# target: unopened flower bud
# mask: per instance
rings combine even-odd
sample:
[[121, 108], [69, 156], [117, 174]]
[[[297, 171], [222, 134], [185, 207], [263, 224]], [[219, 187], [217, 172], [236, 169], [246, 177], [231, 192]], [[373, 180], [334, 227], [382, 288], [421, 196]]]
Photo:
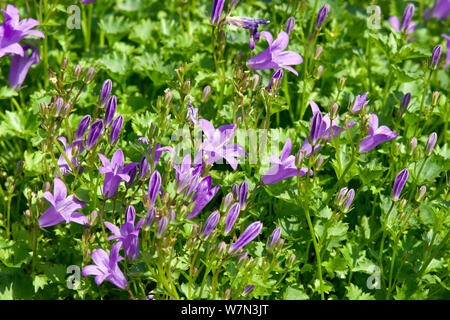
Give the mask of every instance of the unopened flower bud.
[[62, 61], [61, 67], [63, 71], [67, 66], [68, 62], [68, 60], [65, 56]]
[[346, 81], [346, 78], [345, 77], [341, 77], [339, 81], [339, 88], [338, 86], [339, 91], [342, 91], [344, 89]]
[[323, 72], [323, 68], [324, 69], [322, 65], [320, 65], [317, 69], [316, 75], [316, 79], [320, 79], [321, 76]]
[[164, 232], [165, 232], [167, 227], [168, 221], [167, 217], [164, 216], [159, 219], [159, 221], [158, 228], [156, 233], [156, 237], [159, 238], [161, 238]]
[[318, 46], [315, 52], [314, 57], [315, 60], [319, 60], [321, 56], [323, 50], [322, 46]]
[[400, 200], [398, 210], [400, 212], [404, 212], [405, 206], [406, 208], [407, 200], [403, 198], [403, 199]]
[[286, 262], [286, 266], [289, 270], [290, 269], [293, 267], [296, 257], [296, 255], [295, 254], [291, 254], [288, 258]]
[[430, 156], [432, 153], [435, 146], [437, 140], [437, 136], [436, 132], [432, 132], [434, 133], [431, 133], [427, 141], [426, 147], [425, 150], [427, 156]]
[[106, 102], [107, 102], [112, 90], [112, 81], [109, 79], [108, 79], [103, 83], [102, 87], [99, 100], [100, 99], [102, 107]]
[[258, 74], [254, 74], [256, 75], [253, 75], [252, 80], [252, 91], [257, 91], [259, 89], [260, 79], [261, 79], [259, 75]]
[[431, 103], [434, 108], [438, 103], [439, 101], [440, 93], [438, 91], [434, 91], [432, 94], [432, 98]]
[[416, 195], [416, 201], [418, 202], [422, 201], [426, 193], [426, 186], [421, 186], [419, 190]]
[[98, 219], [98, 213], [95, 209], [94, 211], [92, 211], [88, 218], [88, 221], [90, 226], [94, 226], [96, 223]]
[[76, 80], [79, 80], [82, 72], [82, 68], [79, 64], [77, 65], [76, 66], [74, 70], [74, 74], [73, 75]]
[[231, 296], [231, 292], [230, 288], [227, 288], [224, 293], [223, 298], [223, 300], [229, 300]]
[[169, 88], [168, 87], [165, 91], [164, 101], [164, 105], [166, 106], [170, 105], [171, 101], [172, 103], [173, 98], [173, 94]]
[[234, 199], [233, 194], [230, 192], [225, 196], [223, 201], [222, 204], [221, 211], [223, 211], [223, 212], [227, 211], [229, 207]]
[[316, 160], [314, 166], [315, 170], [318, 171], [322, 168], [324, 161], [323, 156], [321, 155], [319, 155]]
[[94, 78], [95, 70], [95, 68], [94, 67], [90, 67], [87, 72], [85, 76], [84, 81], [85, 82], [88, 84], [92, 82]]
[[417, 145], [418, 141], [417, 143], [417, 138], [415, 137], [413, 137], [410, 142], [410, 155], [414, 155], [413, 154], [416, 149]]
[[286, 32], [289, 36], [291, 34], [292, 30], [293, 30], [295, 25], [295, 21], [294, 17], [290, 17], [290, 19], [289, 17], [286, 23]]
[[45, 182], [43, 185], [42, 191], [45, 193], [45, 192], [49, 192], [50, 191], [50, 187], [51, 187], [49, 182]]
[[410, 102], [411, 98], [411, 92], [410, 94], [409, 92], [405, 94], [402, 100], [401, 107], [402, 112], [404, 112], [407, 108]]
[[206, 87], [204, 87], [202, 94], [202, 102], [204, 103], [208, 101], [211, 93], [211, 88], [208, 84]]
[[331, 107], [330, 112], [330, 119], [332, 119], [332, 120], [336, 118], [338, 114], [339, 107], [338, 103], [334, 102]]
[[302, 168], [302, 163], [303, 163], [306, 152], [305, 150], [300, 149], [296, 154], [296, 161], [295, 163], [297, 168]]

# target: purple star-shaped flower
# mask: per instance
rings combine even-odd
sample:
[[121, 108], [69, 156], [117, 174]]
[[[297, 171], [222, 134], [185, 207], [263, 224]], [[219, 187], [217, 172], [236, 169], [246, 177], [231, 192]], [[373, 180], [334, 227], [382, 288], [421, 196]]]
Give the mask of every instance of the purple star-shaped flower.
[[203, 208], [213, 199], [221, 185], [218, 185], [211, 189], [212, 183], [212, 176], [208, 176], [203, 178], [198, 185], [192, 202], [196, 203], [195, 204], [193, 210], [185, 217], [188, 219], [192, 218], [198, 215]]
[[356, 112], [360, 111], [362, 107], [367, 105], [369, 101], [366, 100], [368, 95], [368, 92], [367, 92], [362, 95], [357, 95], [356, 97], [353, 105], [351, 111], [355, 113]]
[[124, 289], [127, 287], [128, 283], [124, 275], [120, 269], [118, 265], [119, 261], [123, 260], [123, 257], [119, 256], [119, 252], [121, 244], [117, 243], [112, 246], [109, 256], [102, 248], [95, 250], [92, 254], [92, 259], [96, 265], [88, 265], [83, 268], [82, 273], [83, 276], [95, 275], [95, 281], [98, 286], [106, 279], [118, 287]]
[[[309, 168], [304, 167], [299, 170], [295, 164], [295, 155], [290, 155], [292, 147], [292, 141], [288, 138], [281, 152], [280, 158], [272, 155], [269, 159], [270, 163], [274, 164], [261, 179], [266, 185], [273, 184], [283, 180], [287, 178], [299, 175], [302, 176], [306, 174]], [[310, 170], [310, 176], [314, 173]]]
[[118, 149], [113, 155], [110, 162], [107, 157], [99, 153], [98, 155], [103, 165], [102, 167], [99, 167], [99, 174], [105, 174], [105, 178], [103, 188], [103, 195], [109, 198], [113, 197], [116, 193], [118, 189], [119, 184], [122, 179], [128, 182], [130, 178], [127, 173], [139, 163], [134, 162], [129, 164], [124, 167], [124, 156], [122, 150]]
[[111, 231], [112, 231], [114, 235], [108, 237], [108, 240], [118, 239], [124, 249], [126, 255], [134, 260], [138, 257], [139, 253], [139, 241], [138, 236], [140, 228], [143, 222], [143, 219], [139, 220], [134, 227], [136, 214], [134, 207], [130, 205], [126, 210], [126, 222], [121, 225], [120, 229], [113, 224], [109, 222], [104, 222], [105, 226]]
[[[82, 153], [84, 149], [82, 140], [77, 140], [72, 143], [67, 147], [66, 141], [66, 137], [59, 137], [56, 139], [62, 143], [64, 147], [63, 149], [66, 155], [72, 166], [76, 169], [79, 165], [77, 157], [73, 157], [72, 153], [72, 149], [75, 147], [79, 148], [78, 153]], [[59, 158], [57, 163], [60, 169], [62, 175], [64, 175], [68, 172], [71, 172], [71, 168], [63, 154], [61, 154]], [[80, 173], [84, 171], [83, 167], [80, 168]]]
[[25, 53], [24, 48], [19, 43], [25, 36], [31, 35], [42, 38], [45, 38], [44, 34], [40, 31], [36, 30], [31, 30], [35, 27], [40, 24], [37, 20], [30, 18], [20, 20], [18, 9], [15, 6], [8, 4], [6, 10], [2, 10], [5, 20], [0, 27], [0, 57], [9, 54], [15, 54], [24, 57]]
[[369, 122], [369, 136], [361, 141], [359, 147], [359, 153], [370, 151], [378, 145], [383, 142], [391, 140], [397, 137], [398, 133], [394, 132], [389, 128], [387, 126], [383, 126], [379, 127], [378, 124], [378, 118], [376, 114], [369, 114], [370, 117]]
[[76, 211], [82, 208], [86, 205], [86, 202], [79, 201], [74, 195], [67, 196], [67, 189], [63, 181], [58, 178], [54, 178], [54, 190], [53, 195], [47, 191], [43, 193], [43, 197], [52, 205], [42, 214], [38, 221], [40, 227], [46, 227], [56, 225], [63, 221], [67, 223], [73, 222], [84, 225], [89, 225], [87, 217]]
[[266, 50], [253, 57], [248, 60], [247, 65], [253, 69], [258, 70], [285, 68], [298, 76], [297, 70], [289, 66], [301, 64], [303, 61], [302, 57], [297, 53], [292, 51], [284, 51], [289, 43], [289, 36], [285, 31], [281, 31], [278, 35], [276, 40], [273, 42], [273, 37], [269, 31], [262, 31], [261, 34], [268, 42], [269, 46]]
[[[14, 89], [19, 89], [24, 81], [31, 65], [37, 64], [40, 60], [40, 53], [38, 47], [34, 47], [32, 51], [28, 56], [25, 54], [23, 56], [16, 54], [11, 54], [11, 63], [9, 77], [9, 82], [10, 86]], [[25, 53], [30, 47], [26, 46], [22, 48]]]
[[[311, 130], [309, 134], [311, 141], [315, 144], [322, 138], [326, 135], [331, 141], [331, 127], [333, 134], [333, 138], [340, 134], [345, 128], [338, 127], [337, 124], [339, 119], [339, 115], [335, 116], [337, 117], [331, 121], [329, 113], [322, 117], [320, 110], [318, 106], [313, 100], [309, 100], [309, 101], [313, 115], [313, 120], [311, 126]], [[317, 152], [321, 148], [320, 144], [314, 145], [314, 152], [308, 138], [305, 140], [301, 148], [301, 149], [306, 151], [306, 156], [309, 157], [313, 151], [313, 153]], [[351, 127], [356, 123], [351, 121], [348, 126]]]
[[204, 119], [200, 119], [199, 122], [203, 131], [207, 139], [203, 142], [202, 149], [196, 156], [194, 162], [196, 164], [200, 164], [205, 157], [205, 162], [211, 165], [216, 162], [222, 159], [226, 159], [233, 169], [236, 170], [238, 163], [236, 158], [243, 155], [248, 156], [244, 148], [238, 144], [233, 144], [229, 143], [232, 139], [234, 135], [236, 127], [236, 124], [228, 125], [224, 125], [215, 130], [214, 126], [210, 122]]

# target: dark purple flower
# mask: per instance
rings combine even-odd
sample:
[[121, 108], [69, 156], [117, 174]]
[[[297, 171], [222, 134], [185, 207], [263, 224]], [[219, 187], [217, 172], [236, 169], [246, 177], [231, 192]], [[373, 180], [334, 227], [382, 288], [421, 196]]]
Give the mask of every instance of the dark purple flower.
[[194, 194], [193, 201], [195, 204], [193, 210], [185, 217], [188, 219], [192, 218], [198, 215], [203, 208], [209, 203], [216, 194], [221, 185], [218, 185], [211, 189], [212, 181], [212, 176], [207, 176], [201, 180], [196, 189], [195, 196]]
[[189, 124], [194, 125], [192, 124], [197, 125], [198, 121], [198, 108], [194, 108], [192, 104], [193, 98], [191, 97], [189, 97], [189, 102], [187, 106], [188, 110], [188, 118], [189, 116], [191, 123]]
[[228, 17], [225, 21], [225, 23], [230, 24], [232, 24], [238, 27], [243, 28], [250, 30], [250, 39], [249, 44], [252, 51], [255, 47], [255, 41], [259, 41], [260, 37], [260, 32], [259, 34], [258, 28], [260, 24], [267, 24], [270, 22], [264, 19], [258, 19], [247, 17]]
[[81, 0], [81, 3], [84, 4], [93, 3], [97, 1], [95, 0]]
[[45, 38], [44, 34], [40, 31], [32, 29], [40, 24], [37, 20], [30, 18], [20, 20], [18, 8], [8, 3], [6, 10], [2, 10], [5, 20], [0, 27], [0, 57], [9, 54], [20, 55], [18, 56], [25, 57], [25, 49], [18, 43], [26, 36], [30, 35], [42, 38]]
[[229, 253], [234, 254], [237, 252], [250, 242], [256, 237], [258, 236], [262, 229], [263, 225], [260, 221], [256, 221], [249, 225], [246, 229], [236, 241], [230, 247], [228, 251]]
[[211, 24], [217, 24], [219, 23], [225, 0], [213, 0], [212, 10], [211, 19]]
[[[72, 151], [75, 147], [78, 148], [78, 153], [82, 153], [84, 149], [82, 140], [77, 140], [72, 143], [67, 147], [66, 141], [66, 137], [58, 137], [57, 140], [61, 142], [63, 144], [64, 148], [63, 147], [64, 153], [65, 153], [67, 158], [70, 162], [73, 168], [77, 168], [79, 164], [78, 161], [77, 157], [73, 157]], [[66, 159], [63, 154], [61, 154], [57, 162], [58, 166], [60, 169], [62, 175], [65, 175], [67, 172], [71, 172], [71, 166], [67, 163]], [[80, 168], [80, 173], [84, 171], [84, 167]]]
[[295, 25], [295, 21], [294, 17], [290, 17], [290, 19], [289, 17], [286, 23], [286, 32], [289, 36], [291, 34], [292, 30], [293, 30]]
[[359, 149], [359, 153], [370, 151], [378, 145], [383, 142], [391, 140], [397, 137], [399, 133], [393, 132], [389, 127], [385, 126], [378, 127], [378, 118], [376, 114], [369, 114], [370, 119], [369, 120], [369, 130], [368, 137], [364, 139], [360, 142]]
[[319, 9], [318, 15], [316, 20], [315, 25], [316, 28], [320, 28], [324, 22], [328, 15], [330, 9], [330, 5], [328, 4], [325, 5]]
[[110, 124], [114, 117], [116, 111], [117, 105], [117, 97], [114, 95], [108, 99], [105, 112], [104, 122], [104, 126], [106, 127]]
[[126, 222], [121, 225], [120, 229], [113, 224], [109, 222], [105, 221], [104, 224], [114, 235], [108, 237], [108, 240], [118, 239], [125, 252], [126, 256], [134, 260], [138, 257], [139, 253], [139, 239], [138, 237], [139, 231], [143, 222], [143, 219], [139, 220], [134, 227], [136, 215], [134, 207], [130, 205], [126, 208], [125, 218]]
[[118, 189], [119, 184], [121, 180], [125, 180], [127, 183], [130, 179], [128, 172], [138, 164], [135, 162], [129, 164], [124, 167], [124, 156], [122, 150], [118, 149], [113, 155], [110, 162], [104, 155], [99, 153], [98, 155], [103, 165], [104, 166], [99, 167], [99, 174], [105, 174], [105, 178], [103, 186], [103, 195], [108, 198], [113, 197], [116, 193]]
[[153, 207], [152, 207], [147, 210], [147, 214], [144, 219], [143, 224], [144, 224], [144, 228], [149, 229], [152, 224], [154, 220], [156, 217], [156, 209]]
[[88, 265], [83, 268], [82, 272], [82, 276], [95, 275], [95, 281], [98, 286], [106, 279], [118, 287], [124, 289], [127, 287], [128, 283], [124, 275], [120, 269], [118, 265], [119, 261], [123, 260], [123, 257], [119, 256], [120, 243], [115, 243], [112, 248], [109, 256], [103, 249], [99, 249], [95, 250], [92, 254], [92, 258], [95, 264], [96, 265]]
[[430, 67], [436, 69], [438, 65], [439, 61], [442, 51], [442, 47], [441, 45], [437, 45], [433, 50], [431, 60]]
[[297, 53], [292, 51], [284, 51], [289, 43], [289, 36], [285, 31], [281, 31], [278, 35], [276, 40], [273, 42], [273, 37], [269, 31], [262, 31], [261, 34], [268, 42], [269, 46], [266, 50], [253, 57], [248, 60], [247, 65], [251, 68], [257, 70], [274, 69], [283, 68], [292, 72], [296, 75], [298, 75], [297, 71], [289, 66], [301, 64], [303, 61], [302, 57]]
[[108, 79], [103, 83], [102, 87], [99, 99], [100, 99], [101, 103], [101, 105], [104, 105], [107, 101], [111, 93], [112, 89], [112, 81], [109, 79]]
[[152, 173], [149, 180], [149, 188], [148, 199], [150, 203], [151, 208], [154, 204], [161, 188], [161, 177], [160, 173], [156, 170], [152, 172]]
[[235, 222], [239, 215], [240, 211], [240, 207], [239, 203], [234, 203], [230, 208], [228, 211], [225, 221], [225, 224], [224, 235], [227, 235], [232, 229]]
[[411, 98], [411, 92], [410, 94], [409, 92], [405, 94], [402, 100], [401, 107], [402, 112], [404, 112], [407, 108], [410, 102]]
[[247, 154], [242, 146], [238, 144], [231, 144], [236, 128], [236, 124], [228, 125], [224, 125], [215, 130], [214, 126], [210, 122], [204, 119], [200, 119], [199, 121], [204, 134], [206, 135], [206, 140], [204, 140], [201, 151], [196, 155], [194, 163], [199, 165], [204, 157], [205, 162], [210, 165], [222, 159], [226, 159], [233, 169], [236, 170], [238, 163], [236, 158], [243, 155], [247, 156]]
[[256, 285], [247, 285], [244, 289], [243, 294], [241, 295], [245, 296], [249, 294], [254, 290], [255, 286]]
[[398, 200], [405, 184], [408, 178], [408, 176], [409, 172], [407, 168], [405, 168], [397, 175], [394, 181], [393, 190], [393, 200], [396, 201]]
[[103, 130], [103, 121], [99, 119], [97, 119], [91, 126], [89, 131], [87, 140], [86, 141], [86, 147], [87, 149], [91, 149], [94, 146]]
[[411, 20], [413, 16], [414, 12], [414, 5], [412, 4], [408, 4], [405, 9], [403, 15], [401, 24], [400, 26], [400, 21], [397, 16], [392, 16], [388, 19], [392, 27], [398, 32], [404, 32], [408, 34], [412, 33], [415, 29], [416, 27], [416, 23], [411, 23]]
[[9, 78], [9, 82], [10, 86], [14, 89], [19, 89], [24, 81], [31, 65], [37, 64], [40, 60], [40, 53], [38, 47], [34, 47], [32, 51], [28, 57], [25, 52], [31, 47], [28, 46], [23, 47], [24, 54], [23, 56], [16, 54], [11, 54], [11, 62]]
[[444, 65], [444, 69], [446, 69], [447, 71], [449, 64], [450, 66], [450, 37], [445, 34], [442, 34], [440, 35], [446, 39], [447, 50], [446, 55], [446, 63]]
[[200, 235], [201, 238], [205, 240], [209, 237], [211, 233], [217, 225], [220, 219], [220, 212], [216, 210], [208, 217], [206, 221], [202, 231]]
[[273, 83], [276, 82], [276, 84], [274, 88], [275, 92], [278, 88], [283, 78], [284, 72], [282, 68], [278, 68], [280, 69], [275, 70], [270, 79], [269, 84], [266, 90], [270, 92], [272, 90]]
[[114, 119], [111, 126], [111, 130], [110, 134], [109, 141], [110, 144], [114, 144], [117, 140], [120, 134], [121, 129], [123, 124], [123, 117], [124, 116], [120, 115]]
[[437, 139], [437, 134], [436, 132], [432, 132], [434, 133], [430, 134], [429, 138], [428, 138], [425, 150], [426, 154], [429, 156], [431, 155], [435, 146]]
[[131, 169], [130, 170], [128, 173], [129, 177], [130, 177], [129, 181], [125, 183], [127, 187], [131, 186], [135, 180], [135, 179], [137, 175], [137, 166], [136, 166]]
[[344, 204], [344, 211], [345, 213], [349, 211], [351, 205], [355, 194], [354, 189], [350, 189], [347, 193], [346, 198]]
[[200, 182], [203, 168], [203, 164], [200, 164], [193, 167], [191, 165], [191, 155], [186, 155], [183, 159], [180, 166], [174, 164], [173, 167], [175, 170], [175, 177], [177, 181], [177, 192], [180, 193], [185, 191], [185, 198], [189, 197], [189, 196], [197, 187]]
[[280, 238], [281, 232], [281, 228], [279, 227], [275, 229], [274, 230], [271, 235], [267, 244], [266, 249], [271, 250], [279, 240]]
[[67, 196], [67, 189], [63, 181], [58, 178], [54, 178], [54, 189], [53, 196], [49, 191], [44, 192], [42, 196], [52, 205], [39, 217], [38, 221], [40, 227], [46, 227], [56, 225], [63, 221], [67, 223], [73, 222], [87, 226], [89, 225], [87, 217], [76, 211], [82, 208], [86, 205], [86, 202], [79, 201], [74, 195]]
[[367, 105], [369, 101], [366, 101], [368, 93], [368, 91], [361, 96], [359, 95], [356, 96], [353, 106], [351, 110], [354, 114], [355, 113], [361, 110], [362, 107]]
[[247, 181], [244, 180], [241, 184], [239, 188], [239, 203], [242, 210], [245, 210], [246, 206], [247, 199], [248, 193], [248, 185]]
[[[308, 170], [308, 167], [303, 167], [299, 170], [295, 164], [295, 155], [290, 155], [292, 147], [292, 143], [289, 137], [287, 140], [281, 152], [280, 158], [272, 155], [269, 159], [270, 163], [274, 164], [261, 179], [263, 183], [267, 185], [276, 183], [285, 179], [291, 177], [299, 175], [302, 176], [306, 174]], [[309, 174], [311, 175], [313, 174], [312, 169]]]
[[149, 172], [150, 168], [150, 167], [149, 163], [145, 155], [142, 155], [142, 157], [139, 166], [139, 177], [141, 180], [145, 178]]
[[89, 115], [85, 115], [80, 121], [76, 132], [75, 137], [77, 140], [82, 138], [90, 124], [91, 118], [91, 116]]

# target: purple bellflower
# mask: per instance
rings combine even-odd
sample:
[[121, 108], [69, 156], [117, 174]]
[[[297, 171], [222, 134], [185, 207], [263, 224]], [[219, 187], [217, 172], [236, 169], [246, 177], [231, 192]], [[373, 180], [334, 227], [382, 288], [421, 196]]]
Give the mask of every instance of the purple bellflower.
[[289, 36], [285, 31], [281, 31], [278, 35], [276, 40], [274, 41], [271, 33], [267, 31], [262, 31], [261, 34], [267, 41], [269, 45], [267, 49], [248, 60], [247, 65], [253, 69], [258, 70], [285, 68], [298, 76], [298, 72], [290, 65], [297, 65], [302, 63], [303, 61], [302, 57], [297, 53], [292, 51], [284, 51], [289, 43]]
[[[267, 185], [276, 183], [285, 179], [291, 177], [299, 175], [302, 176], [306, 174], [309, 168], [304, 167], [299, 170], [295, 164], [295, 155], [290, 155], [292, 147], [292, 141], [288, 138], [281, 152], [280, 158], [272, 155], [269, 159], [270, 163], [274, 164], [261, 179], [263, 183]], [[310, 170], [310, 176], [314, 173]]]
[[80, 121], [76, 132], [75, 137], [77, 140], [82, 138], [90, 124], [91, 120], [91, 116], [89, 115], [85, 115]]
[[[60, 169], [62, 175], [66, 175], [65, 174], [72, 171], [71, 166], [74, 168], [78, 168], [79, 163], [77, 158], [73, 156], [72, 152], [73, 148], [77, 147], [78, 149], [78, 153], [82, 153], [84, 149], [82, 140], [77, 140], [72, 143], [67, 147], [66, 141], [66, 137], [58, 137], [57, 140], [61, 142], [64, 146], [63, 150], [66, 155], [67, 159], [70, 161], [71, 165], [68, 164], [63, 154], [61, 154], [59, 158], [57, 163]], [[85, 170], [82, 166], [80, 169], [80, 173], [81, 173]]]
[[275, 229], [274, 230], [271, 235], [267, 244], [266, 249], [271, 250], [276, 244], [279, 241], [281, 233], [281, 228], [279, 227]]
[[154, 170], [151, 175], [149, 181], [149, 190], [147, 198], [150, 203], [150, 207], [153, 207], [157, 197], [161, 189], [161, 177], [160, 173], [156, 170]]
[[234, 170], [236, 170], [238, 163], [236, 158], [243, 155], [247, 157], [247, 154], [242, 146], [238, 144], [231, 144], [236, 128], [236, 124], [228, 125], [224, 125], [215, 130], [214, 126], [210, 122], [204, 119], [199, 120], [203, 133], [207, 136], [202, 145], [202, 149], [196, 156], [194, 162], [195, 164], [199, 164], [204, 157], [206, 164], [210, 165], [224, 158], [229, 163]]
[[103, 83], [99, 99], [101, 102], [102, 107], [106, 102], [107, 102], [112, 90], [112, 81], [109, 79], [108, 79]]
[[398, 133], [394, 132], [389, 128], [387, 126], [383, 126], [379, 127], [378, 124], [378, 118], [376, 114], [369, 114], [370, 117], [369, 122], [369, 130], [368, 137], [364, 139], [360, 142], [359, 149], [359, 153], [370, 151], [378, 145], [383, 142], [391, 140], [397, 137]]
[[113, 197], [116, 193], [118, 189], [119, 184], [121, 180], [125, 180], [127, 183], [130, 179], [128, 172], [138, 164], [135, 162], [129, 164], [124, 167], [124, 156], [122, 150], [118, 149], [113, 155], [110, 162], [107, 157], [99, 153], [98, 155], [103, 165], [104, 166], [99, 167], [99, 174], [105, 174], [105, 178], [103, 186], [103, 196], [109, 198]]
[[115, 243], [112, 248], [109, 256], [104, 250], [100, 248], [96, 250], [92, 254], [92, 259], [96, 265], [88, 265], [83, 268], [82, 273], [83, 276], [95, 275], [95, 281], [97, 285], [100, 285], [105, 279], [122, 289], [124, 289], [127, 287], [128, 283], [124, 275], [120, 269], [118, 265], [119, 261], [123, 260], [123, 257], [119, 256], [119, 252], [121, 245], [120, 243]]
[[14, 54], [23, 57], [25, 56], [25, 49], [19, 43], [23, 38], [29, 35], [35, 36], [41, 38], [45, 38], [44, 34], [40, 31], [32, 29], [40, 24], [37, 20], [30, 18], [20, 20], [18, 9], [15, 6], [8, 4], [6, 10], [2, 10], [5, 20], [0, 27], [0, 57], [9, 54]]
[[408, 4], [410, 5], [407, 5], [404, 11], [401, 24], [400, 25], [400, 20], [395, 16], [390, 16], [389, 21], [394, 30], [398, 32], [404, 32], [407, 34], [413, 33], [416, 27], [416, 23], [411, 23], [411, 20], [414, 14], [414, 5], [412, 4]]
[[237, 252], [250, 242], [255, 238], [258, 236], [262, 229], [263, 225], [260, 221], [256, 221], [249, 225], [246, 229], [241, 235], [230, 247], [228, 251], [230, 254], [234, 254]]
[[407, 181], [409, 172], [407, 168], [405, 168], [397, 175], [394, 181], [393, 190], [392, 197], [393, 195], [393, 200], [395, 201], [399, 200], [400, 195], [406, 182]]
[[117, 105], [117, 97], [114, 95], [108, 99], [105, 112], [104, 121], [104, 125], [105, 127], [109, 126], [113, 119], [116, 111]]
[[344, 202], [344, 213], [347, 213], [350, 209], [350, 207], [354, 198], [355, 194], [354, 189], [350, 189], [347, 193], [346, 198]]
[[195, 191], [200, 181], [203, 169], [203, 164], [195, 165], [197, 166], [192, 167], [191, 162], [191, 155], [186, 155], [183, 159], [180, 166], [174, 164], [173, 167], [175, 170], [175, 177], [177, 181], [177, 192], [180, 193], [185, 191], [185, 198], [187, 198], [191, 193]]
[[440, 57], [442, 53], [442, 46], [440, 45], [436, 45], [438, 46], [435, 46], [432, 52], [432, 54], [430, 66], [431, 68], [436, 69], [438, 65], [440, 58]]
[[234, 203], [230, 208], [228, 211], [225, 221], [225, 224], [224, 235], [226, 235], [231, 231], [234, 224], [239, 215], [240, 211], [240, 207], [239, 203]]
[[212, 183], [212, 176], [207, 176], [201, 180], [196, 189], [195, 194], [193, 198], [194, 206], [193, 210], [185, 217], [188, 219], [192, 218], [198, 215], [201, 211], [214, 197], [217, 193], [221, 185], [217, 185], [211, 189]]
[[330, 5], [328, 4], [325, 5], [319, 9], [318, 15], [316, 20], [315, 25], [316, 28], [320, 28], [323, 24], [328, 15], [330, 9]]
[[[283, 78], [284, 74], [284, 72], [282, 68], [280, 68], [275, 70], [270, 79], [269, 84], [266, 90], [270, 92], [272, 89], [276, 91], [278, 88]], [[275, 81], [276, 85], [274, 86], [273, 87]]]
[[356, 97], [353, 105], [351, 110], [354, 114], [355, 113], [361, 110], [362, 108], [363, 107], [367, 105], [369, 101], [366, 100], [368, 95], [368, 92], [367, 92], [362, 95], [363, 96], [357, 95]]
[[53, 195], [47, 191], [43, 193], [43, 197], [52, 205], [44, 212], [38, 220], [40, 227], [46, 227], [56, 225], [63, 221], [67, 223], [73, 222], [87, 226], [89, 225], [87, 217], [76, 211], [82, 208], [86, 205], [86, 202], [79, 201], [74, 195], [67, 196], [67, 189], [63, 181], [58, 178], [54, 178], [54, 190]]
[[103, 130], [103, 122], [101, 119], [97, 119], [91, 126], [89, 130], [88, 136], [85, 145], [87, 149], [91, 149], [94, 146]]
[[109, 143], [112, 144], [113, 144], [118, 140], [123, 123], [123, 117], [124, 116], [120, 115], [114, 119], [111, 125], [111, 130], [109, 138]]
[[248, 185], [247, 181], [244, 180], [240, 185], [239, 188], [239, 203], [242, 210], [245, 210], [247, 201], [248, 191]]
[[190, 125], [197, 125], [198, 121], [198, 108], [194, 108], [192, 104], [193, 99], [190, 95], [189, 100], [189, 102], [187, 106], [188, 110], [188, 116], [190, 120]]
[[242, 295], [245, 296], [251, 293], [254, 289], [256, 285], [249, 285], [245, 286], [245, 287]]
[[449, 65], [450, 65], [450, 38], [449, 36], [445, 34], [442, 34], [440, 35], [446, 39], [447, 50], [446, 55], [446, 61], [444, 65], [444, 69], [447, 70]]
[[434, 148], [437, 141], [437, 134], [438, 133], [434, 132], [430, 134], [426, 144], [425, 151], [427, 156], [430, 156], [432, 153]]
[[[337, 126], [339, 119], [339, 115], [335, 116], [337, 117], [331, 121], [329, 113], [322, 117], [320, 110], [318, 106], [313, 100], [309, 100], [309, 101], [313, 115], [313, 118], [311, 124], [311, 129], [307, 139], [306, 138], [301, 148], [303, 150], [305, 150], [307, 158], [313, 153], [315, 154], [321, 147], [320, 143], [320, 139], [326, 136], [331, 140], [331, 131], [332, 129], [333, 139], [346, 129]], [[350, 122], [347, 127], [352, 127], [356, 122]], [[314, 150], [310, 143], [310, 139], [314, 146]]]
[[[10, 86], [14, 89], [19, 89], [24, 81], [31, 65], [37, 64], [40, 60], [40, 53], [38, 47], [34, 47], [31, 53], [27, 57], [26, 53], [22, 56], [15, 54], [11, 54], [11, 62], [9, 78], [9, 82]], [[22, 48], [25, 53], [30, 47], [26, 46]]]
[[432, 16], [436, 17], [439, 20], [445, 20], [449, 17], [450, 13], [450, 0], [439, 0], [434, 7], [432, 12]]
[[270, 22], [264, 19], [258, 19], [247, 17], [228, 17], [225, 21], [225, 23], [230, 24], [232, 24], [238, 27], [248, 29], [250, 30], [250, 36], [249, 45], [252, 51], [255, 47], [255, 41], [259, 41], [260, 39], [260, 33], [258, 30], [259, 25], [262, 24], [267, 24]]
[[208, 217], [206, 221], [202, 231], [200, 235], [201, 238], [205, 240], [209, 237], [214, 229], [217, 225], [220, 219], [220, 212], [216, 210]]
[[219, 23], [220, 22], [220, 18], [222, 13], [225, 0], [213, 0], [212, 10], [211, 19], [211, 24], [213, 24], [214, 25]]
[[81, 3], [84, 4], [93, 3], [97, 1], [95, 0], [81, 0]]
[[125, 223], [121, 225], [120, 229], [112, 223], [105, 221], [104, 224], [114, 235], [108, 237], [108, 240], [118, 239], [125, 252], [126, 256], [134, 260], [138, 257], [139, 253], [139, 244], [138, 235], [144, 219], [139, 220], [134, 227], [136, 215], [134, 207], [130, 205], [127, 207], [125, 215]]

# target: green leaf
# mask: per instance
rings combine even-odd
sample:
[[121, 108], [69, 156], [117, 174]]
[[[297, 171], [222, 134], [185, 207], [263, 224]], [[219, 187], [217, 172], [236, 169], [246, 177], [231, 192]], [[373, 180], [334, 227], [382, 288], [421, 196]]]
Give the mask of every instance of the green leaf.
[[42, 274], [43, 275], [36, 275], [33, 280], [34, 290], [35, 288], [35, 293], [37, 293], [39, 289], [43, 289], [47, 284], [49, 280], [46, 275]]
[[287, 300], [308, 300], [309, 298], [309, 296], [305, 293], [303, 289], [299, 289], [292, 287], [290, 287], [286, 290], [284, 299]]
[[0, 88], [0, 99], [8, 99], [10, 98], [18, 95], [18, 92], [10, 87], [5, 86]]
[[351, 283], [350, 285], [346, 287], [347, 291], [346, 293], [346, 297], [350, 300], [375, 300], [373, 296], [371, 294], [363, 292], [360, 288], [355, 285]]

